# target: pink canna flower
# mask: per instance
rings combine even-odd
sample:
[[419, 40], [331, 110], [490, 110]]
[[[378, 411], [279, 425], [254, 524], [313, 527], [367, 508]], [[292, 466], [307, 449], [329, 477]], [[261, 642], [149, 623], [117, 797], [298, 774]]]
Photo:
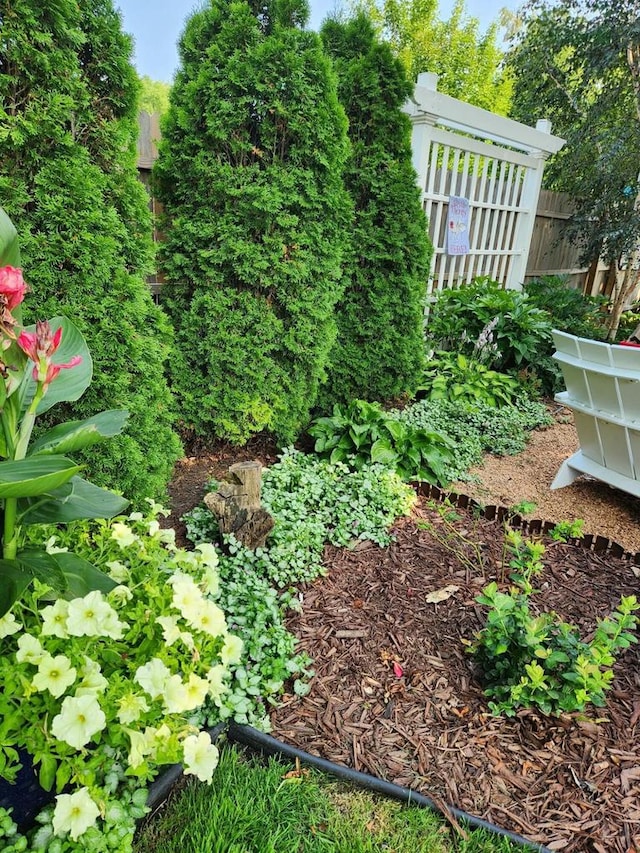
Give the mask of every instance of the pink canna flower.
[[82, 362], [81, 356], [74, 356], [69, 362], [62, 364], [56, 364], [52, 363], [52, 357], [59, 347], [62, 337], [62, 328], [60, 327], [53, 333], [48, 321], [37, 321], [35, 332], [22, 331], [17, 340], [18, 345], [29, 358], [34, 362], [33, 375], [34, 380], [41, 383], [46, 387], [57, 377], [61, 369], [68, 369], [76, 366]]
[[0, 268], [0, 295], [4, 297], [6, 307], [10, 312], [22, 302], [28, 289], [26, 282], [24, 281], [21, 269], [8, 266]]

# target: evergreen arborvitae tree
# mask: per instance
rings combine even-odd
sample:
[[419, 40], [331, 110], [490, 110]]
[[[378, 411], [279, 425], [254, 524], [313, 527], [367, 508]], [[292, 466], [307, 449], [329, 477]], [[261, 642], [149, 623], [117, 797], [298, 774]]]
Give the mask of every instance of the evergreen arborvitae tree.
[[56, 418], [83, 418], [107, 408], [129, 409], [130, 417], [124, 435], [91, 449], [86, 458], [93, 481], [121, 490], [131, 501], [163, 495], [181, 446], [173, 428], [172, 400], [163, 374], [172, 334], [167, 319], [153, 303], [145, 278], [154, 260], [148, 198], [136, 175], [136, 153], [138, 78], [130, 62], [131, 43], [110, 0], [52, 0], [44, 4], [41, 0], [0, 1], [0, 102], [0, 205], [7, 210], [20, 234], [24, 272], [32, 290], [24, 305], [25, 323], [62, 314], [72, 319], [86, 337], [94, 362], [94, 381], [83, 397], [63, 412], [56, 406]]
[[339, 96], [347, 114], [352, 151], [345, 173], [345, 184], [355, 204], [351, 277], [337, 309], [338, 338], [330, 357], [329, 381], [322, 392], [321, 403], [325, 409], [335, 402], [345, 402], [355, 398], [384, 401], [402, 394], [412, 394], [420, 381], [424, 355], [423, 310], [432, 249], [411, 159], [411, 130], [409, 118], [400, 109], [413, 90], [400, 63], [392, 54], [388, 45], [379, 42], [367, 17], [361, 13], [350, 21], [327, 20], [320, 33], [339, 77]]
[[214, 435], [241, 442], [258, 431], [270, 430], [282, 441], [290, 441], [307, 422], [335, 335], [333, 308], [344, 287], [342, 261], [351, 221], [351, 204], [341, 178], [348, 151], [345, 114], [337, 99], [335, 77], [317, 34], [301, 29], [308, 11], [298, 0], [268, 0], [258, 3], [212, 0], [189, 19], [180, 43], [181, 65], [173, 86], [155, 170], [156, 192], [166, 211], [163, 269], [169, 281], [161, 295], [175, 327], [178, 352], [172, 364], [172, 381], [185, 425], [202, 435]]

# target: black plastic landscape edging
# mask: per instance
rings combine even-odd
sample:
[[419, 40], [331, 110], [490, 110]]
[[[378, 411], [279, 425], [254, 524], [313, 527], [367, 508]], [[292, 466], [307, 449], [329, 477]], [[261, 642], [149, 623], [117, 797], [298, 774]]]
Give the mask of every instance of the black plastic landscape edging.
[[[297, 759], [326, 773], [365, 789], [411, 804], [428, 808], [446, 817], [445, 811], [432, 799], [408, 788], [391, 783], [379, 778], [324, 759], [305, 752], [276, 739], [249, 726], [231, 723], [227, 730], [227, 737], [230, 742], [237, 743], [268, 755], [274, 755], [293, 760]], [[515, 844], [538, 853], [553, 853], [550, 849], [452, 806], [447, 805], [446, 810], [457, 820], [474, 829], [483, 829], [492, 834], [504, 837]]]

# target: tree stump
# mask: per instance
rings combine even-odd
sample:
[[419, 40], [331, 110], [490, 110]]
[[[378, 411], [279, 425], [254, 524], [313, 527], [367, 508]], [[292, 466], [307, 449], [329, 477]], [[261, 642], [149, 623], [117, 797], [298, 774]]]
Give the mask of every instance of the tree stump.
[[230, 481], [220, 483], [216, 492], [205, 494], [204, 503], [217, 519], [221, 534], [232, 534], [242, 544], [252, 550], [263, 546], [275, 523], [273, 517], [261, 507], [261, 493], [262, 465], [257, 461], [235, 463], [229, 467]]

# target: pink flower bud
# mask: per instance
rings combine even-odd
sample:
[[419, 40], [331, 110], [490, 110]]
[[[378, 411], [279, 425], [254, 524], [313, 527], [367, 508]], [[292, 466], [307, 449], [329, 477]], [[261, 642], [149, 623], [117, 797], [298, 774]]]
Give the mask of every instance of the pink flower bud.
[[393, 661], [393, 671], [395, 676], [399, 679], [403, 677], [403, 670], [399, 663], [397, 661]]
[[20, 304], [23, 300], [28, 288], [23, 278], [21, 269], [8, 266], [0, 268], [0, 295], [5, 297], [7, 310], [11, 311]]
[[57, 377], [61, 369], [67, 369], [77, 366], [82, 360], [82, 356], [73, 356], [69, 362], [62, 364], [55, 364], [51, 361], [53, 355], [59, 347], [62, 336], [62, 326], [53, 333], [48, 321], [37, 321], [35, 333], [22, 330], [17, 340], [18, 345], [23, 351], [35, 364], [32, 375], [35, 381], [40, 382], [46, 387]]

